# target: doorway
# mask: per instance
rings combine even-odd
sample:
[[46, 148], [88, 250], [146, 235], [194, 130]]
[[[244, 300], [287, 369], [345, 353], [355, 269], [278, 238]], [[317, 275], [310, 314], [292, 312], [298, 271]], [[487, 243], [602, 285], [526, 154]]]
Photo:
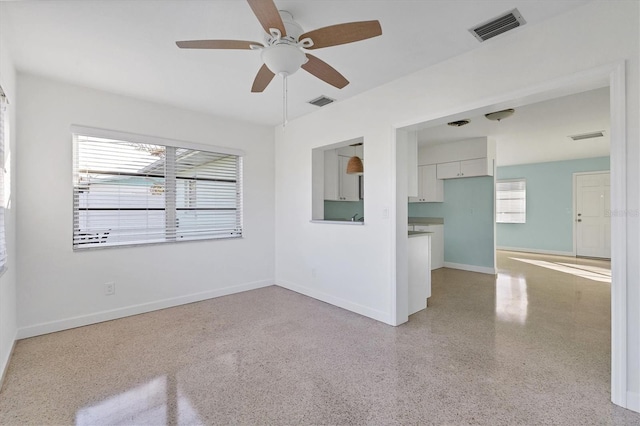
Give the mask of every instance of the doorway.
[[626, 211], [626, 163], [625, 158], [626, 142], [625, 119], [626, 114], [625, 95], [625, 63], [621, 62], [585, 71], [534, 86], [476, 102], [473, 108], [461, 108], [446, 115], [415, 120], [395, 127], [395, 197], [396, 201], [395, 222], [395, 250], [393, 258], [395, 284], [392, 296], [393, 319], [396, 324], [407, 322], [407, 280], [406, 250], [408, 175], [406, 170], [408, 151], [406, 134], [417, 126], [434, 126], [454, 120], [459, 120], [470, 114], [476, 115], [507, 108], [517, 107], [609, 85], [611, 96], [611, 149], [610, 153], [611, 191], [611, 263], [614, 279], [611, 285], [611, 401], [626, 408], [627, 404], [627, 311], [626, 303], [627, 287], [627, 259], [627, 222], [625, 216], [617, 213]]

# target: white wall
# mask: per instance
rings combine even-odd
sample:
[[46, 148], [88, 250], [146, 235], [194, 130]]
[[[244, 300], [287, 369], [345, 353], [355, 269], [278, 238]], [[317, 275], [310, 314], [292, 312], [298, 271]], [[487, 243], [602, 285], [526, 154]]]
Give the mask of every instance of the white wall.
[[10, 179], [11, 185], [10, 194], [4, 194], [7, 201], [5, 215], [5, 224], [7, 247], [7, 268], [0, 278], [0, 381], [7, 364], [16, 337], [17, 325], [16, 283], [17, 279], [16, 266], [16, 211], [14, 199], [15, 191], [15, 176], [16, 116], [16, 75], [12, 60], [4, 41], [0, 36], [0, 83], [10, 103], [7, 108], [9, 120], [10, 141], [5, 144], [5, 166], [11, 171], [5, 175], [5, 179]]
[[[406, 217], [395, 217], [395, 192], [396, 166], [393, 128], [476, 109], [511, 95], [564, 79], [570, 84], [572, 75], [626, 59], [627, 133], [627, 217], [629, 236], [627, 252], [628, 310], [627, 386], [630, 400], [639, 401], [636, 410], [640, 409], [640, 319], [637, 308], [640, 304], [640, 238], [638, 212], [640, 189], [638, 167], [640, 156], [639, 129], [639, 3], [635, 1], [602, 2], [597, 1], [535, 26], [525, 26], [508, 34], [479, 45], [477, 49], [347, 100], [327, 106], [315, 113], [295, 120], [276, 132], [276, 283], [391, 324], [398, 323], [395, 301], [395, 266], [396, 232], [402, 233], [404, 228], [396, 225], [395, 220], [406, 221]], [[311, 152], [312, 148], [363, 135], [365, 143], [365, 226], [357, 227], [308, 223], [311, 216]], [[390, 209], [391, 218], [384, 218], [385, 209]]]
[[[29, 336], [272, 284], [274, 279], [274, 137], [272, 128], [224, 119], [124, 97], [19, 73], [18, 80], [20, 99], [18, 107], [18, 217], [18, 317], [19, 337]], [[72, 124], [168, 138], [244, 150], [244, 237], [240, 239], [218, 240], [123, 248], [113, 248], [76, 252], [72, 251], [72, 144], [70, 130]], [[112, 296], [104, 296], [104, 282], [115, 281], [117, 292]]]

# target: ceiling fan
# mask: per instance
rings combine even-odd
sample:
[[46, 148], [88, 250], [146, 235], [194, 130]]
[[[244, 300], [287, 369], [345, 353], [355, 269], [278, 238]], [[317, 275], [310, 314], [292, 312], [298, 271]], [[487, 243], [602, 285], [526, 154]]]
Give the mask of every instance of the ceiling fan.
[[293, 19], [292, 15], [285, 11], [279, 11], [272, 0], [247, 0], [253, 12], [266, 32], [264, 44], [259, 42], [236, 40], [196, 40], [175, 42], [179, 48], [198, 49], [235, 49], [260, 50], [263, 63], [256, 76], [251, 89], [252, 92], [263, 92], [277, 73], [285, 77], [294, 73], [301, 68], [334, 87], [341, 89], [350, 83], [347, 79], [332, 67], [323, 61], [305, 51], [354, 42], [378, 36], [383, 34], [378, 20], [343, 23], [305, 32]]

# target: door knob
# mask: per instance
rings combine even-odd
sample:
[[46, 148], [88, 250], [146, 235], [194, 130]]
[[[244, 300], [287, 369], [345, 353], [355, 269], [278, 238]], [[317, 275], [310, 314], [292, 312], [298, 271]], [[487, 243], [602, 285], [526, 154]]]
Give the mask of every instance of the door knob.
[[581, 222], [581, 219], [577, 219], [577, 222]]
[[576, 214], [579, 216], [581, 216], [581, 213]]

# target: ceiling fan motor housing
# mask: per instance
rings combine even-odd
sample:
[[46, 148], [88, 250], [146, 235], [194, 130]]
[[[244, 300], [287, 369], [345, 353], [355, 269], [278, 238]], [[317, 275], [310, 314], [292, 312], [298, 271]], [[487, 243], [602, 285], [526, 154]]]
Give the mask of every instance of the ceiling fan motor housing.
[[282, 19], [283, 24], [285, 28], [286, 34], [285, 40], [286, 39], [294, 43], [297, 43], [299, 36], [303, 34], [303, 29], [298, 23], [294, 21], [292, 14], [288, 12], [283, 10], [278, 10], [279, 13]]
[[286, 36], [282, 37], [278, 29], [271, 29], [271, 36], [267, 38], [266, 47], [261, 51], [262, 60], [274, 74], [285, 75], [292, 75], [308, 60], [305, 54], [300, 48], [298, 44], [298, 38], [303, 33], [303, 29], [298, 23], [293, 20], [293, 16], [288, 11], [279, 11], [286, 32]]
[[290, 75], [296, 72], [307, 60], [305, 53], [299, 48], [297, 46], [286, 43], [270, 45], [263, 49], [261, 55], [263, 61], [274, 74], [286, 75]]

